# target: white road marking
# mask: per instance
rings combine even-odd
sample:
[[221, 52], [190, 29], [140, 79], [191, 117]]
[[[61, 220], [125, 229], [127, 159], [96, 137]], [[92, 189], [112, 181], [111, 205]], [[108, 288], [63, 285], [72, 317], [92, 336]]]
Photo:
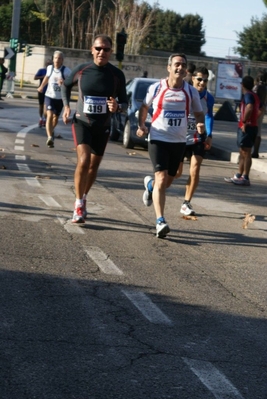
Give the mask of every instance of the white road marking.
[[24, 155], [15, 155], [15, 159], [18, 160], [26, 160], [26, 156]]
[[22, 164], [18, 163], [16, 164], [18, 168], [20, 171], [24, 171], [31, 172], [31, 171], [28, 165], [26, 164]]
[[136, 307], [143, 315], [146, 319], [148, 319], [151, 323], [158, 324], [172, 325], [173, 324], [171, 320], [152, 302], [148, 296], [141, 292], [132, 290], [123, 289], [121, 290], [124, 294]]
[[65, 221], [67, 220], [59, 216], [57, 216], [57, 218], [59, 221], [64, 227], [66, 231], [72, 234], [83, 234], [85, 233], [83, 229], [76, 225], [70, 222], [70, 223]]
[[48, 196], [39, 195], [39, 198], [48, 206], [57, 207], [61, 207], [61, 205], [52, 198], [54, 197]]
[[24, 147], [22, 146], [15, 146], [14, 149], [16, 151], [24, 151]]
[[244, 399], [242, 395], [239, 392], [225, 376], [216, 368], [209, 362], [186, 358], [183, 358], [183, 361], [188, 365], [191, 370], [209, 390], [213, 394], [216, 399]]
[[20, 138], [25, 138], [27, 134], [27, 132], [20, 131], [19, 133], [18, 131], [17, 137]]
[[22, 134], [24, 133], [25, 135], [31, 130], [39, 126], [37, 125], [39, 124], [33, 124], [35, 125], [31, 125], [22, 129], [22, 131], [21, 129], [19, 133], [18, 131], [18, 134]]
[[21, 139], [16, 139], [15, 142], [15, 144], [24, 144], [25, 142], [25, 140]]
[[26, 181], [29, 186], [36, 187], [40, 187], [41, 185], [37, 179], [29, 177], [30, 178], [25, 178]]
[[123, 273], [109, 258], [101, 249], [97, 247], [92, 246], [90, 247], [85, 248], [85, 250], [88, 255], [98, 266], [102, 271], [103, 273], [108, 274], [118, 275], [122, 275]]

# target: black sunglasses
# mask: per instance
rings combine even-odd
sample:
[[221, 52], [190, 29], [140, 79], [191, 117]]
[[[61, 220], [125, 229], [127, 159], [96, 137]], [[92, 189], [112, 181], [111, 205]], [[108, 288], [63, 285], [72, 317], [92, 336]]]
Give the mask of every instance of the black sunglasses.
[[195, 79], [199, 81], [199, 82], [203, 82], [202, 81], [206, 83], [207, 81], [208, 83], [208, 78], [195, 77]]
[[102, 50], [105, 52], [110, 52], [111, 50], [111, 48], [96, 47], [94, 47], [96, 51], [100, 52]]

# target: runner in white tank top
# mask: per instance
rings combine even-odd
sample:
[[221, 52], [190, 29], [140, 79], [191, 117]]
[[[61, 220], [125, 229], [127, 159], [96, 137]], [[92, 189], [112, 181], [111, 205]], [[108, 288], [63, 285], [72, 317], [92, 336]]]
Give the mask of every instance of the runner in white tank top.
[[204, 115], [197, 90], [189, 85], [183, 79], [186, 75], [187, 60], [185, 54], [173, 54], [169, 57], [167, 69], [169, 73], [169, 77], [149, 87], [146, 97], [139, 111], [139, 126], [136, 134], [141, 137], [147, 134], [147, 129], [145, 122], [149, 108], [152, 104], [153, 110], [153, 116], [149, 136], [148, 147], [149, 153], [153, 166], [155, 178], [147, 175], [144, 180], [145, 191], [143, 195], [143, 201], [146, 206], [151, 205], [153, 200], [156, 217], [156, 237], [163, 238], [171, 231], [164, 217], [166, 190], [171, 184], [174, 178], [185, 149], [187, 129], [187, 121], [189, 112], [192, 108], [196, 121], [196, 127], [200, 135], [205, 132]]

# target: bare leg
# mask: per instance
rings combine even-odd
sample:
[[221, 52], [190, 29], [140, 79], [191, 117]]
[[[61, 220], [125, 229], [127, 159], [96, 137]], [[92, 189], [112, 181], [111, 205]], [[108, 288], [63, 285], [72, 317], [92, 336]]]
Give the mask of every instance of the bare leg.
[[53, 112], [49, 110], [47, 111], [46, 128], [47, 137], [51, 137], [53, 134], [53, 128], [54, 130], [53, 123]]
[[252, 162], [251, 157], [251, 148], [242, 147], [241, 149], [240, 147], [240, 157], [239, 168], [239, 172], [241, 175], [245, 175], [249, 176], [249, 174]]
[[259, 154], [259, 150], [261, 142], [261, 137], [259, 136], [257, 136], [254, 143], [254, 147], [252, 157], [258, 158]]
[[89, 168], [87, 175], [87, 179], [84, 191], [82, 194], [86, 194], [87, 195], [92, 186], [96, 179], [97, 175], [98, 169], [102, 160], [103, 156], [99, 156], [94, 154], [91, 154], [91, 158]]
[[185, 200], [190, 202], [197, 187], [199, 182], [200, 167], [203, 159], [201, 156], [196, 155], [192, 155], [190, 162], [190, 174], [186, 185], [185, 196]]
[[166, 190], [171, 184], [174, 178], [173, 176], [169, 176], [167, 172], [167, 170], [163, 171], [160, 171], [155, 173], [155, 179], [153, 189], [153, 202], [156, 215], [156, 219], [157, 218], [164, 216], [164, 212], [166, 195]]
[[176, 174], [175, 178], [179, 178], [182, 174], [183, 170], [183, 162], [180, 162], [179, 167]]

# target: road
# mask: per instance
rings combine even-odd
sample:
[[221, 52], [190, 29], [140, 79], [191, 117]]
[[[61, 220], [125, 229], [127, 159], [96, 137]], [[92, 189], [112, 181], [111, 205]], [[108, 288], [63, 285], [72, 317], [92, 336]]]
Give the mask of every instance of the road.
[[[168, 238], [160, 240], [155, 237], [155, 218], [153, 207], [147, 208], [142, 205], [143, 178], [152, 171], [147, 151], [141, 149], [125, 150], [120, 143], [109, 142], [96, 183], [88, 200], [88, 220], [83, 228], [70, 223], [74, 202], [73, 176], [76, 158], [70, 128], [60, 121], [54, 135], [61, 135], [52, 150], [46, 147], [44, 129], [37, 128], [38, 116], [36, 101], [24, 99], [5, 99], [0, 105], [0, 196], [1, 239], [0, 322], [0, 399], [134, 399], [213, 399], [267, 399], [266, 359], [267, 345], [266, 251], [267, 231], [266, 205], [267, 197], [266, 174], [253, 171], [251, 187], [240, 187], [225, 183], [223, 177], [232, 175], [233, 164], [209, 156], [203, 163], [200, 183], [192, 203], [198, 217], [196, 221], [183, 219], [179, 213], [188, 172], [188, 162], [184, 168], [184, 175], [169, 189], [166, 206], [166, 218], [172, 230]], [[244, 213], [253, 213], [257, 220], [242, 229]]]

